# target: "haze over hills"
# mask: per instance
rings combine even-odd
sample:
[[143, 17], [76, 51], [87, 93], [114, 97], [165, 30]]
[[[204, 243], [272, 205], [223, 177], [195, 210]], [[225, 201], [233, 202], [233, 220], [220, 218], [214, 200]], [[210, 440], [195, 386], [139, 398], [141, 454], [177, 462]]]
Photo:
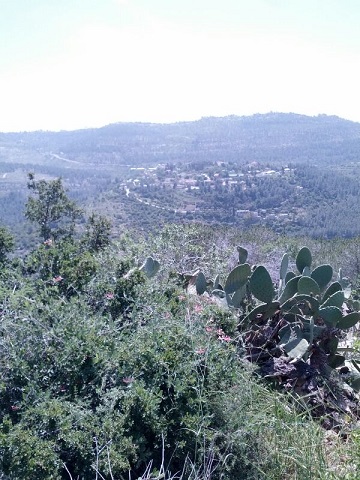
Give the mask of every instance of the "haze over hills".
[[201, 160], [246, 162], [251, 161], [268, 162], [309, 161], [328, 164], [357, 161], [360, 155], [360, 124], [332, 116], [323, 115], [312, 117], [296, 114], [270, 113], [243, 117], [231, 116], [218, 118], [214, 117], [203, 118], [197, 121], [168, 124], [136, 123], [118, 123], [95, 129], [53, 132], [0, 133], [1, 161], [6, 161], [7, 149], [20, 148], [25, 153], [35, 150], [42, 153], [62, 153], [71, 159], [95, 165], [99, 163], [123, 163], [146, 164], [154, 162], [191, 161]]
[[61, 176], [72, 197], [87, 208], [91, 205], [110, 217], [117, 226], [128, 225], [150, 229], [167, 222], [195, 221], [225, 223], [237, 226], [260, 224], [270, 226], [278, 232], [297, 233], [327, 237], [342, 236], [347, 237], [360, 234], [359, 192], [360, 170], [360, 124], [332, 116], [321, 115], [314, 117], [290, 113], [269, 113], [247, 116], [209, 117], [197, 121], [168, 124], [136, 123], [117, 123], [94, 129], [55, 132], [39, 131], [38, 132], [0, 133], [0, 223], [7, 225], [15, 232], [21, 232], [24, 227], [23, 209], [27, 197], [26, 178], [28, 171], [34, 172], [38, 178], [50, 179]]

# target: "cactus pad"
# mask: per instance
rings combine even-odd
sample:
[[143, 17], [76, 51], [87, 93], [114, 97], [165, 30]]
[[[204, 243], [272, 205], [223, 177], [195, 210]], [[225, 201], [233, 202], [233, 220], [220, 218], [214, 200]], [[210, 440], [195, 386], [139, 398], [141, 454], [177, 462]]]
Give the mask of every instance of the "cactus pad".
[[317, 316], [317, 319], [321, 318], [327, 326], [332, 327], [336, 327], [341, 320], [343, 320], [342, 313], [340, 309], [334, 306], [328, 306], [320, 309]]
[[331, 296], [335, 293], [339, 291], [342, 291], [342, 287], [340, 283], [339, 282], [335, 282], [329, 285], [329, 286], [325, 292], [323, 298], [323, 302], [324, 302]]
[[345, 316], [338, 322], [337, 327], [338, 328], [343, 330], [348, 329], [356, 325], [360, 319], [360, 312], [353, 312]]
[[200, 271], [197, 276], [195, 285], [196, 287], [196, 291], [198, 295], [202, 295], [206, 290], [207, 284], [206, 279], [204, 274]]
[[279, 299], [280, 303], [283, 303], [293, 296], [297, 293], [298, 282], [301, 277], [300, 276], [296, 276], [291, 279], [287, 282], [283, 292], [282, 293]]
[[332, 295], [327, 298], [322, 304], [322, 308], [325, 307], [330, 306], [334, 306], [340, 308], [341, 308], [344, 302], [345, 297], [344, 296], [344, 292], [342, 291], [337, 291]]
[[243, 264], [239, 265], [232, 270], [226, 280], [224, 288], [225, 292], [229, 294], [233, 293], [244, 285], [246, 284], [251, 273], [251, 268], [249, 264]]
[[292, 278], [293, 278], [297, 275], [292, 271], [290, 271], [286, 273], [285, 280], [285, 284], [289, 282]]
[[148, 278], [152, 278], [156, 275], [160, 268], [160, 263], [156, 260], [155, 260], [150, 256], [148, 257], [147, 257], [144, 263], [140, 268], [140, 270], [144, 271], [144, 272]]
[[285, 253], [282, 258], [280, 269], [280, 278], [281, 280], [285, 280], [287, 272], [289, 260], [289, 257], [287, 253]]
[[305, 246], [300, 249], [296, 258], [296, 265], [298, 269], [299, 273], [303, 273], [305, 267], [311, 268], [312, 258], [312, 256], [310, 251], [308, 247]]
[[275, 294], [272, 280], [268, 271], [264, 266], [258, 266], [254, 271], [250, 279], [250, 289], [252, 294], [259, 300], [265, 303], [270, 303], [273, 299]]
[[312, 271], [311, 276], [318, 284], [322, 291], [331, 280], [333, 275], [333, 270], [331, 266], [329, 265], [320, 265]]
[[311, 295], [315, 296], [320, 294], [320, 288], [316, 281], [312, 278], [308, 276], [304, 276], [299, 279], [298, 286], [298, 290], [299, 294], [302, 294]]
[[246, 262], [248, 255], [248, 250], [243, 247], [239, 246], [237, 247], [238, 255], [238, 260], [239, 264], [243, 264]]
[[[282, 304], [281, 307], [284, 312], [299, 313], [306, 315], [313, 315], [317, 313], [319, 309], [319, 303], [317, 299], [309, 295], [303, 294], [299, 294], [292, 297]], [[297, 309], [293, 308], [297, 306]]]
[[257, 317], [261, 317], [262, 320], [266, 320], [274, 315], [280, 309], [280, 305], [279, 302], [272, 302], [270, 303], [265, 303], [256, 307], [245, 317], [244, 322], [250, 321], [254, 321]]
[[239, 308], [241, 303], [244, 298], [246, 294], [246, 287], [244, 284], [244, 286], [235, 291], [235, 292], [232, 297], [232, 306], [235, 308]]
[[309, 345], [308, 341], [304, 338], [296, 338], [288, 343], [283, 347], [287, 354], [289, 358], [301, 358], [304, 356], [308, 349]]
[[337, 354], [333, 354], [328, 357], [328, 363], [331, 368], [335, 369], [339, 367], [344, 364], [345, 360], [345, 357], [341, 355]]

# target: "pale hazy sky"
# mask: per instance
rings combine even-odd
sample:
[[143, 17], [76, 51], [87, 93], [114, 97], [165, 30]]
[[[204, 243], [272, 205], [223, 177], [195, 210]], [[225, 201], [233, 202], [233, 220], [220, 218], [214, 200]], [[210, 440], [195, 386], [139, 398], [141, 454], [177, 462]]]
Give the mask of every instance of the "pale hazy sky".
[[322, 113], [360, 121], [360, 0], [0, 0], [0, 131], [73, 129], [98, 126], [121, 121], [169, 122], [197, 119], [204, 116], [247, 115], [272, 111], [293, 112], [314, 115]]

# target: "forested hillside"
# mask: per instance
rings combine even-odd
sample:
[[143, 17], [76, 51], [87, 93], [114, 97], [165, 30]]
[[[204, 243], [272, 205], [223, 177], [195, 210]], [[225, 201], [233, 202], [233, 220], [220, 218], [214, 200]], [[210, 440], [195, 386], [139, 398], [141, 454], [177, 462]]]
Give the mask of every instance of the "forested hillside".
[[114, 124], [100, 128], [65, 132], [42, 132], [0, 134], [0, 144], [3, 150], [17, 146], [21, 151], [64, 153], [67, 158], [90, 164], [108, 163], [140, 165], [151, 163], [159, 163], [179, 161], [186, 162], [197, 160], [202, 161], [268, 162], [309, 161], [319, 164], [345, 163], [358, 160], [360, 149], [360, 124], [334, 117], [323, 115], [315, 117], [293, 114], [270, 113], [243, 117], [232, 116], [220, 118], [211, 117], [191, 122], [182, 122], [171, 124], [124, 123]]
[[[116, 231], [120, 231], [125, 227], [144, 228], [148, 231], [159, 225], [174, 221], [178, 223], [196, 222], [226, 224], [241, 228], [256, 224], [272, 228], [279, 233], [309, 235], [315, 237], [352, 237], [360, 234], [359, 188], [360, 168], [360, 124], [328, 116], [309, 117], [301, 115], [270, 113], [248, 117], [205, 118], [195, 122], [185, 122], [173, 124], [114, 124], [102, 128], [65, 132], [29, 132], [0, 134], [0, 223], [6, 224], [18, 237], [19, 247], [27, 248], [35, 239], [31, 225], [25, 222], [23, 213], [26, 196], [26, 177], [29, 172], [35, 172], [38, 178], [51, 179], [62, 177], [71, 197], [84, 206], [93, 204], [96, 209], [111, 217]], [[26, 230], [27, 236], [20, 235]]]

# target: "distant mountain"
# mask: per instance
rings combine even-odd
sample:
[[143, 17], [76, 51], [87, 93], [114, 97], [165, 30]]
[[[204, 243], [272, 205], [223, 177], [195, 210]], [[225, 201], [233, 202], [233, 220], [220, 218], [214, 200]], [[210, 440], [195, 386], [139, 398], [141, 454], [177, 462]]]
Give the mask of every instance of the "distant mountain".
[[171, 162], [218, 161], [248, 162], [250, 161], [278, 163], [299, 162], [310, 162], [318, 165], [356, 162], [360, 160], [360, 124], [332, 116], [321, 115], [314, 117], [290, 113], [269, 113], [250, 116], [207, 117], [197, 121], [168, 124], [136, 123], [118, 123], [95, 129], [56, 132], [0, 133], [0, 152], [13, 147], [19, 148], [23, 151], [51, 152], [87, 164], [142, 164]]

